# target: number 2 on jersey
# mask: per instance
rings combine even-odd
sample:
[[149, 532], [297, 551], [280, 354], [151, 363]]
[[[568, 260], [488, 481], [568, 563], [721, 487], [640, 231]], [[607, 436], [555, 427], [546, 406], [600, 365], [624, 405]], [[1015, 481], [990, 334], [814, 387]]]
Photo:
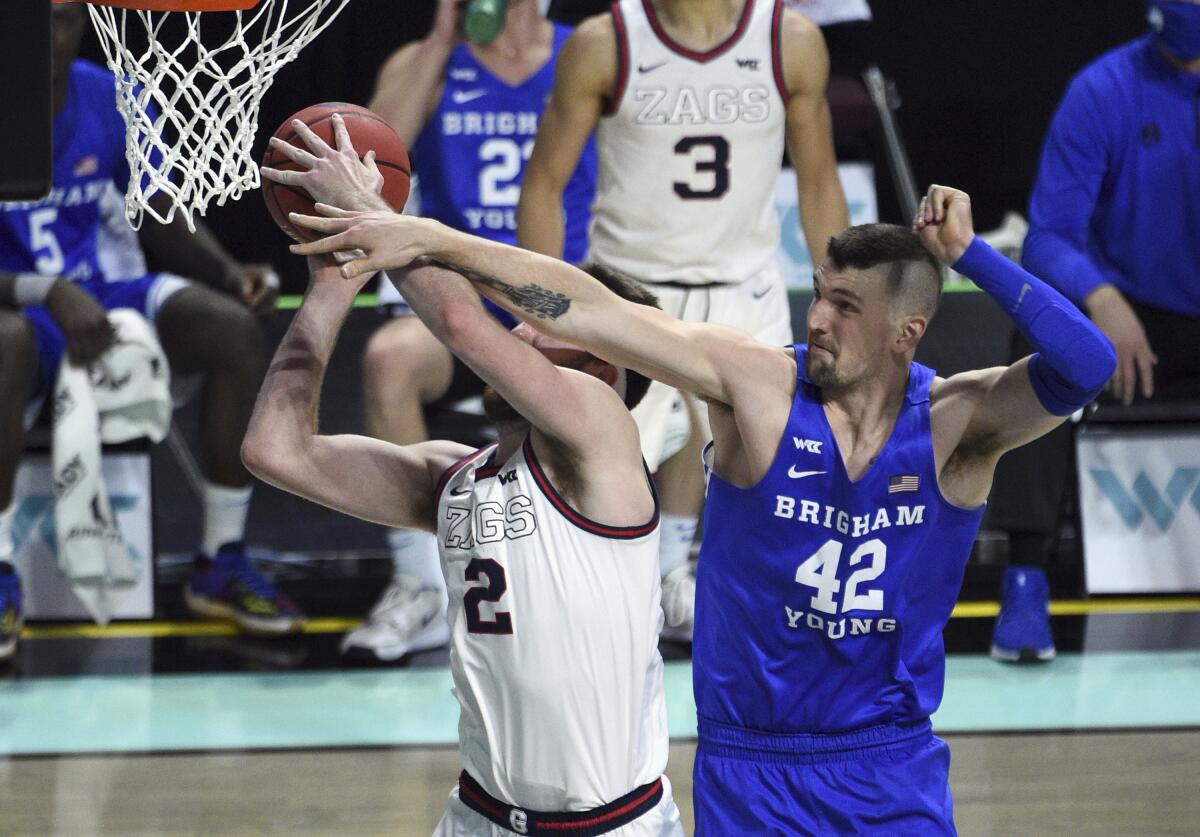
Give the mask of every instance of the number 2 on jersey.
[[465, 567], [465, 579], [469, 582], [486, 580], [486, 586], [477, 586], [469, 588], [464, 595], [463, 599], [469, 633], [478, 634], [509, 635], [513, 633], [511, 615], [505, 611], [495, 611], [493, 620], [484, 619], [480, 612], [480, 606], [482, 602], [497, 603], [507, 590], [507, 582], [504, 569], [498, 562], [489, 558], [473, 558]]
[[[836, 614], [839, 609], [835, 596], [841, 589], [841, 582], [836, 576], [844, 545], [837, 540], [829, 540], [796, 569], [795, 582], [817, 589], [817, 593], [810, 601], [811, 609], [828, 614]], [[868, 610], [879, 611], [883, 609], [883, 590], [871, 589], [864, 593], [858, 593], [859, 584], [879, 578], [886, 566], [886, 545], [878, 538], [861, 543], [848, 559], [851, 566], [859, 565], [866, 556], [871, 558], [871, 564], [853, 572], [847, 581], [841, 607], [842, 613], [854, 610]]]

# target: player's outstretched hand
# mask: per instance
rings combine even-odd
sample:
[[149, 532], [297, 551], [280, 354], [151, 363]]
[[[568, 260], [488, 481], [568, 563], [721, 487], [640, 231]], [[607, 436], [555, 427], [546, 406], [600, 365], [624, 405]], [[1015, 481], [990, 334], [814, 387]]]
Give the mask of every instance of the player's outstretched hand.
[[341, 115], [335, 113], [331, 119], [337, 148], [331, 147], [305, 123], [299, 120], [292, 120], [292, 128], [304, 142], [308, 149], [297, 147], [273, 136], [270, 145], [304, 170], [288, 170], [265, 167], [261, 169], [263, 176], [271, 181], [305, 190], [315, 201], [350, 210], [372, 210], [386, 207], [379, 195], [383, 188], [384, 180], [375, 163], [373, 150], [361, 160], [354, 148]]
[[308, 216], [291, 213], [288, 219], [295, 225], [320, 233], [325, 237], [309, 242], [291, 245], [290, 250], [296, 254], [308, 256], [323, 254], [347, 253], [340, 259], [342, 275], [348, 279], [382, 270], [402, 268], [430, 252], [439, 224], [429, 219], [403, 215], [388, 211], [357, 212], [344, 210], [318, 202], [316, 209], [322, 216]]
[[45, 308], [64, 334], [68, 358], [74, 365], [85, 365], [95, 360], [111, 346], [115, 338], [115, 332], [107, 317], [107, 312], [97, 299], [71, 282], [59, 279], [52, 287], [44, 302]]
[[933, 184], [923, 197], [912, 225], [913, 232], [919, 236], [923, 244], [938, 260], [947, 265], [952, 265], [960, 258], [969, 246], [974, 237], [970, 198], [965, 192], [949, 187]]

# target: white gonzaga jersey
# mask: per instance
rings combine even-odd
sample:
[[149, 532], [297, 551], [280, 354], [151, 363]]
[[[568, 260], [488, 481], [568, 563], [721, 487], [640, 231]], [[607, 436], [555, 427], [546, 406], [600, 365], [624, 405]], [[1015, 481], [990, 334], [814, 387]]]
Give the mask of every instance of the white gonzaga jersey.
[[693, 284], [741, 282], [769, 268], [779, 243], [779, 223], [774, 205], [774, 190], [784, 152], [786, 96], [779, 53], [782, 0], [747, 0], [733, 34], [708, 52], [697, 53], [673, 42], [656, 17], [651, 0], [619, 0], [612, 12], [618, 45], [618, 74], [613, 102], [597, 128], [599, 174], [591, 237], [590, 258], [642, 281]]
[[528, 809], [565, 812], [594, 809], [658, 778], [666, 767], [668, 734], [658, 637], [662, 622], [658, 562], [658, 510], [644, 526], [619, 528], [594, 523], [575, 511], [559, 496], [540, 467], [528, 436], [521, 448], [501, 464], [493, 461], [497, 446], [486, 447], [448, 469], [437, 488], [437, 534], [449, 595], [450, 657], [455, 693], [461, 707], [459, 734], [463, 767], [491, 796]]

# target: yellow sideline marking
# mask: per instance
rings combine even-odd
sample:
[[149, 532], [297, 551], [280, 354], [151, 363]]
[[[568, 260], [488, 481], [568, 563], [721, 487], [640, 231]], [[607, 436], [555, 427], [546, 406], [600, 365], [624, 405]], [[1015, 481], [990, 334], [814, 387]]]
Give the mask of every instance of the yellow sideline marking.
[[[1058, 600], [1050, 602], [1051, 615], [1062, 616], [1119, 613], [1160, 613], [1200, 611], [1200, 598], [1115, 598], [1092, 600]], [[952, 613], [952, 618], [967, 618], [994, 617], [999, 611], [999, 602], [963, 602], [956, 605]]]
[[[21, 637], [29, 639], [80, 638], [130, 638], [186, 636], [233, 636], [240, 634], [233, 623], [215, 620], [193, 620], [187, 621], [139, 621], [117, 622], [104, 627], [87, 624], [27, 625], [21, 630]], [[363, 624], [360, 618], [318, 618], [309, 620], [303, 632], [307, 634], [343, 633]]]
[[[113, 623], [105, 627], [87, 624], [26, 625], [20, 635], [26, 639], [84, 638], [121, 638], [195, 636], [233, 636], [239, 633], [232, 623], [213, 620], [188, 621], [134, 621]], [[1097, 614], [1200, 612], [1200, 597], [1172, 598], [1118, 598], [1094, 600], [1058, 600], [1051, 603], [1051, 614], [1058, 616]], [[362, 624], [361, 618], [328, 617], [310, 620], [304, 630], [305, 634], [325, 634], [346, 632]], [[999, 612], [999, 603], [994, 601], [975, 601], [956, 604], [951, 618], [980, 618], [993, 617]]]

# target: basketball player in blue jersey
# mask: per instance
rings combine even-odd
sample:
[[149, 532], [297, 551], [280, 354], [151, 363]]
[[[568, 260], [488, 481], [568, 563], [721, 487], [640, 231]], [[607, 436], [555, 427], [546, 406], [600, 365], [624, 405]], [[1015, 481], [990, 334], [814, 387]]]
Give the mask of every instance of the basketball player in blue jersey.
[[275, 291], [264, 282], [264, 269], [240, 267], [203, 228], [191, 235], [180, 218], [172, 225], [144, 224], [139, 242], [156, 262], [202, 281], [207, 287], [166, 272], [129, 278], [105, 276], [98, 253], [97, 235], [102, 223], [102, 199], [113, 184], [123, 192], [130, 175], [125, 159], [125, 125], [115, 106], [111, 72], [76, 58], [86, 15], [80, 5], [53, 6], [54, 173], [51, 194], [36, 202], [0, 204], [0, 657], [10, 656], [15, 647], [20, 608], [19, 584], [11, 564], [14, 478], [23, 447], [24, 429], [51, 388], [64, 353], [73, 363], [88, 364], [108, 348], [114, 338], [105, 312], [116, 307], [133, 307], [153, 322], [176, 379], [203, 374], [202, 431], [206, 462], [204, 542], [196, 574], [185, 593], [190, 606], [200, 613], [233, 617], [245, 628], [267, 633], [297, 630], [303, 615], [252, 568], [240, 546], [250, 494], [250, 476], [240, 462], [238, 450], [266, 364], [266, 346], [254, 313], [273, 310]]
[[[383, 65], [370, 107], [391, 123], [412, 153], [421, 213], [454, 228], [506, 243], [515, 243], [515, 214], [523, 173], [553, 81], [557, 56], [570, 30], [545, 20], [535, 0], [510, 0], [502, 33], [485, 47], [462, 40], [462, 2], [440, 0], [431, 32], [422, 40], [402, 48]], [[413, 444], [428, 439], [427, 419], [444, 407], [481, 393], [483, 383], [412, 314], [390, 282], [381, 283], [380, 300], [398, 315], [371, 337], [364, 360], [364, 384], [368, 431], [375, 437], [398, 444]], [[445, 645], [449, 636], [445, 618], [445, 590], [433, 534], [413, 529], [393, 529], [387, 533], [394, 560], [394, 577], [363, 626], [344, 637], [343, 651], [369, 660], [392, 661], [409, 653]], [[567, 186], [564, 206], [567, 235], [560, 255], [574, 263], [584, 256], [595, 177], [595, 154], [589, 145]], [[515, 323], [508, 314], [486, 303], [507, 328]]]
[[[815, 265], [821, 262], [827, 240], [849, 224], [846, 201], [838, 179], [828, 104], [829, 58], [818, 27], [774, 0], [620, 0], [605, 14], [585, 20], [568, 41], [545, 118], [545, 139], [535, 146], [517, 213], [520, 246], [556, 257], [562, 244], [562, 191], [588, 137], [595, 131], [599, 171], [587, 260], [651, 285], [663, 309], [680, 319], [737, 327], [769, 345], [791, 345], [793, 336], [785, 282], [775, 263], [781, 237], [774, 196], [785, 146], [794, 169], [800, 220]], [[664, 507], [661, 565], [668, 639], [691, 641], [694, 605], [694, 570], [689, 560], [703, 502], [704, 476], [698, 459], [709, 434], [702, 406], [669, 387], [656, 383], [636, 413], [647, 461], [656, 469]]]
[[[770, 348], [733, 329], [684, 321], [622, 302], [570, 265], [392, 214], [340, 213], [305, 223], [329, 237], [293, 249], [306, 254], [361, 248], [366, 256], [341, 268], [346, 277], [429, 258], [452, 266], [495, 300], [545, 333], [699, 396], [707, 403], [714, 433], [703, 542], [699, 564], [693, 664], [699, 740], [693, 773], [697, 834], [954, 834], [947, 745], [932, 735], [929, 718], [939, 705], [944, 683], [942, 631], [952, 610], [1000, 455], [1047, 433], [1098, 393], [1116, 368], [1113, 346], [1076, 308], [1047, 284], [1000, 256], [974, 235], [968, 195], [936, 185], [925, 196], [911, 231], [890, 225], [855, 226], [833, 237], [815, 277], [805, 344]], [[941, 288], [939, 261], [970, 277], [1008, 313], [1037, 351], [1012, 366], [967, 372], [944, 379], [912, 360], [937, 306]]]

